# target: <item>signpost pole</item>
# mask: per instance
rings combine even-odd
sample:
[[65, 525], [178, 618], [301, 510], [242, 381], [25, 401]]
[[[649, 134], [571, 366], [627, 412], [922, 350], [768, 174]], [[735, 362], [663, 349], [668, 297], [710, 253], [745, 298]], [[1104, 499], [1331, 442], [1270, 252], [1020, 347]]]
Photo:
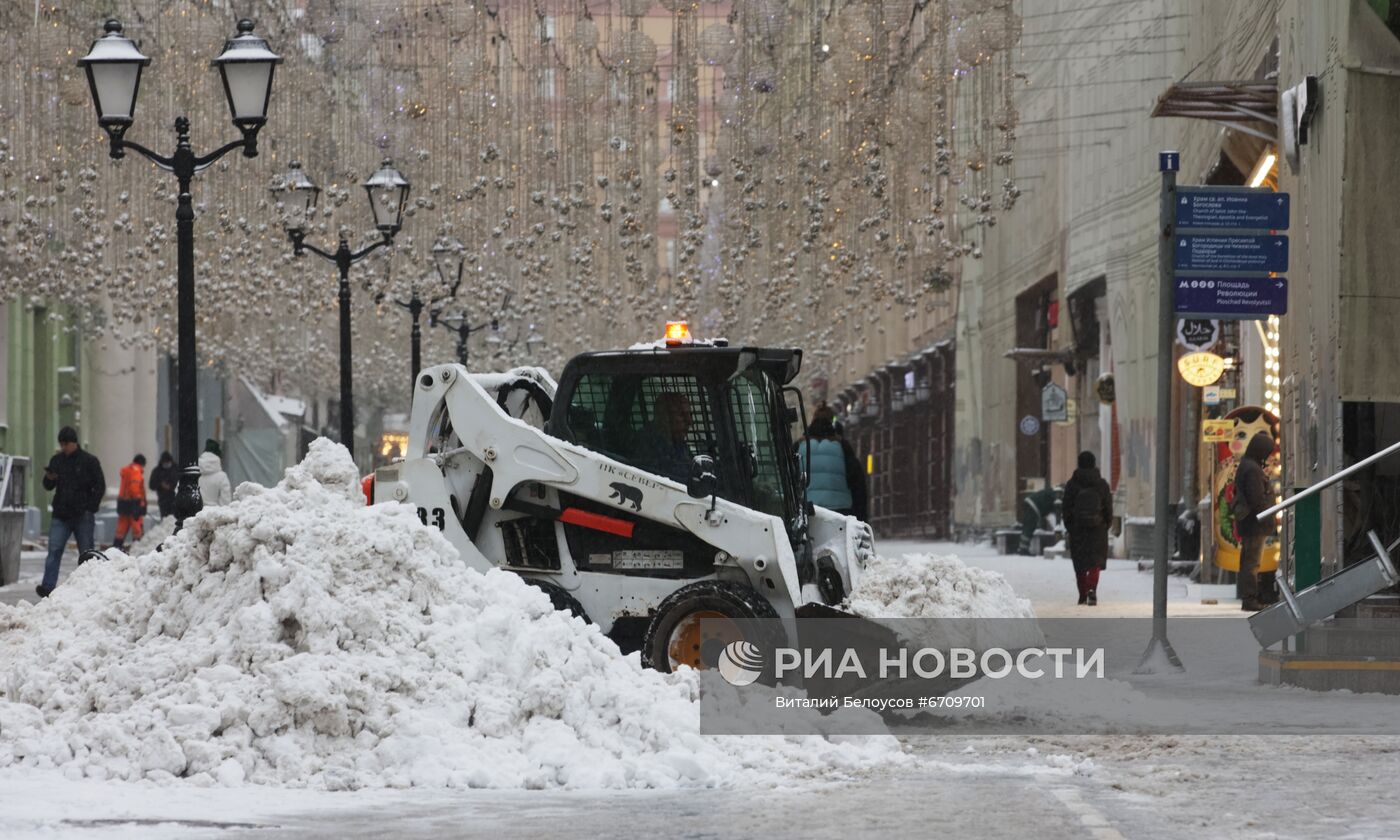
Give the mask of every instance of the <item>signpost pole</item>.
[[1184, 670], [1167, 637], [1167, 584], [1170, 517], [1171, 407], [1175, 321], [1174, 290], [1175, 280], [1174, 253], [1176, 174], [1179, 169], [1179, 152], [1167, 151], [1159, 153], [1159, 169], [1161, 173], [1161, 194], [1159, 204], [1159, 308], [1158, 341], [1154, 537], [1155, 552], [1152, 638], [1135, 672], [1139, 674], [1163, 673]]
[[1196, 511], [1198, 499], [1196, 488], [1196, 477], [1197, 463], [1200, 450], [1200, 439], [1198, 418], [1198, 398], [1202, 389], [1191, 386], [1186, 389], [1183, 410], [1182, 440], [1184, 452], [1181, 515]]

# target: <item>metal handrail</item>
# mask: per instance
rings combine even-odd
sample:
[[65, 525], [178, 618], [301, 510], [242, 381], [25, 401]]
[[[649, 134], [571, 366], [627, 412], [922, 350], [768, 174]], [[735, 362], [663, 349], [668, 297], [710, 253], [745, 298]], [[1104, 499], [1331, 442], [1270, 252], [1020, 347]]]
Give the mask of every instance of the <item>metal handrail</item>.
[[1387, 448], [1368, 457], [1305, 489], [1301, 492], [1284, 500], [1260, 513], [1255, 517], [1260, 521], [1281, 511], [1341, 480], [1396, 452], [1400, 452], [1400, 442], [1396, 442]]

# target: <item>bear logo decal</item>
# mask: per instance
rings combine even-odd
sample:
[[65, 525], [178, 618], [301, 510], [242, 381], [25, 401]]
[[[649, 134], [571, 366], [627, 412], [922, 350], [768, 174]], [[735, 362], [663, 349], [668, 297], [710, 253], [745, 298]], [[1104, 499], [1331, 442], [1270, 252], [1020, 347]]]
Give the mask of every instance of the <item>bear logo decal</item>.
[[643, 494], [641, 489], [618, 482], [613, 482], [609, 485], [613, 491], [608, 498], [616, 500], [618, 504], [624, 506], [630, 502], [634, 510], [640, 511]]

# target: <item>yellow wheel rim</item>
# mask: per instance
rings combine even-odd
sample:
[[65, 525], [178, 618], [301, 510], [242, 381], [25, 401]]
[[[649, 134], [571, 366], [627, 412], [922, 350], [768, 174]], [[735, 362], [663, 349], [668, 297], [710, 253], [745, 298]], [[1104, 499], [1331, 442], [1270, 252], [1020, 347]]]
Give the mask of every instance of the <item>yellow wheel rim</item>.
[[698, 610], [683, 617], [671, 631], [668, 641], [667, 651], [671, 671], [684, 664], [699, 670], [708, 669], [709, 665], [703, 660], [702, 651], [706, 643], [717, 640], [722, 646], [744, 638], [737, 624], [721, 613], [713, 610]]

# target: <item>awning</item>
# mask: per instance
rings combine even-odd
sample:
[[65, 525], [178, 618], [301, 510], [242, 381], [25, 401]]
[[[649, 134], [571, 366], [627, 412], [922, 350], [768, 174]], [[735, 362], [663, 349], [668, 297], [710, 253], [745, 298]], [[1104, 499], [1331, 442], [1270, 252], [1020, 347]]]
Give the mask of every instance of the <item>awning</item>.
[[944, 350], [951, 350], [954, 345], [954, 338], [946, 338], [908, 355], [905, 360], [905, 364], [910, 365], [915, 363], [924, 361]]
[[1026, 362], [1038, 364], [1074, 364], [1077, 359], [1077, 354], [1072, 350], [1056, 350], [1037, 348], [1012, 348], [1004, 353], [1004, 357], [1013, 359], [1020, 362]]
[[1150, 116], [1204, 119], [1220, 123], [1237, 131], [1270, 141], [1275, 141], [1278, 109], [1278, 91], [1275, 81], [1208, 81], [1204, 82], [1179, 82], [1171, 85], [1159, 98]]

